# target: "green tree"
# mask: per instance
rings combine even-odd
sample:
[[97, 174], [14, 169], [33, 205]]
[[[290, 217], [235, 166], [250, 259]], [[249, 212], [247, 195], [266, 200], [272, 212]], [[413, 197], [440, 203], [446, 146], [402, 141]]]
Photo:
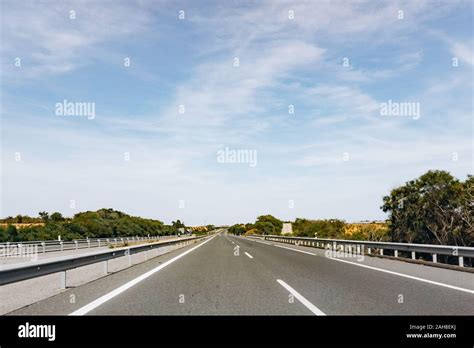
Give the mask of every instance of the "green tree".
[[470, 246], [474, 245], [473, 218], [473, 202], [472, 197], [473, 179], [470, 175], [464, 183], [445, 171], [429, 171], [420, 177], [392, 190], [389, 195], [383, 198], [382, 210], [390, 214], [390, 231], [392, 241], [450, 245], [459, 245]]
[[0, 242], [7, 242], [8, 240], [8, 236], [6, 230], [7, 229], [1, 226], [0, 227]]
[[185, 228], [185, 224], [183, 223], [178, 219], [177, 221], [174, 221], [173, 220], [172, 225], [175, 229], [184, 228]]
[[229, 233], [236, 235], [241, 235], [245, 233], [246, 231], [246, 230], [243, 226], [239, 224], [235, 224], [228, 228]]
[[43, 222], [48, 222], [49, 220], [49, 213], [45, 211], [41, 212], [39, 212], [39, 215]]
[[55, 212], [51, 214], [50, 219], [53, 221], [57, 222], [61, 221], [64, 221], [64, 219], [61, 213], [57, 212]]
[[297, 218], [293, 225], [293, 232], [296, 236], [315, 237], [316, 235], [320, 238], [339, 238], [342, 234], [345, 223], [344, 221], [337, 219], [316, 220], [312, 220]]
[[256, 223], [255, 221], [254, 227], [260, 235], [261, 234], [270, 235], [270, 234], [275, 235], [279, 235], [281, 232], [283, 224], [284, 223], [280, 220], [271, 215], [263, 215], [258, 217]]
[[17, 228], [13, 225], [8, 225], [6, 229], [6, 234], [9, 242], [14, 242], [18, 241], [18, 235]]

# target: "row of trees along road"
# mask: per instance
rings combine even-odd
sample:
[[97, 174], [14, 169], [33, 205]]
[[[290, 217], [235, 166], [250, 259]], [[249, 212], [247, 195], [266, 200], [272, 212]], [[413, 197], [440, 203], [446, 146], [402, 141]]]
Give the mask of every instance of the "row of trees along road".
[[[380, 208], [388, 214], [388, 219], [385, 223], [353, 224], [337, 219], [312, 220], [297, 218], [293, 223], [293, 234], [297, 236], [319, 237], [324, 238], [370, 240], [430, 244], [469, 246], [474, 246], [474, 178], [471, 174], [463, 181], [453, 177], [450, 173], [443, 171], [429, 171], [416, 179], [410, 181], [399, 187], [392, 190], [389, 195], [383, 197], [383, 204]], [[255, 223], [235, 224], [229, 228], [229, 232], [239, 235], [244, 234], [280, 234], [283, 222], [272, 215], [263, 215], [258, 217]]]
[[[44, 212], [39, 212], [39, 218], [33, 218], [26, 216], [9, 217], [0, 221], [0, 223], [8, 224], [4, 227], [0, 227], [0, 242], [6, 242], [42, 240], [50, 240], [57, 239], [59, 235], [63, 240], [67, 240], [91, 238], [108, 238], [128, 236], [147, 236], [168, 235], [177, 234], [180, 228], [184, 228], [185, 224], [179, 220], [175, 221], [170, 225], [165, 225], [162, 221], [131, 216], [122, 212], [111, 209], [100, 209], [96, 211], [89, 211], [77, 213], [71, 218], [63, 217], [60, 213], [56, 212], [51, 214]], [[25, 221], [32, 224], [17, 229], [13, 223], [25, 223]]]
[[[392, 190], [383, 200], [382, 210], [388, 214], [388, 222], [380, 224], [351, 224], [339, 219], [312, 220], [297, 218], [293, 223], [293, 235], [326, 238], [371, 240], [431, 244], [474, 246], [474, 178], [471, 174], [463, 181], [444, 171], [429, 171], [420, 177]], [[56, 212], [50, 215], [46, 212], [40, 212], [38, 217], [34, 218], [26, 216], [9, 217], [0, 221], [6, 227], [0, 227], [0, 241], [41, 240], [56, 239], [59, 234], [65, 240], [99, 237], [115, 237], [135, 235], [139, 236], [176, 234], [179, 228], [186, 227], [179, 219], [168, 226], [158, 220], [136, 217], [111, 209], [101, 209], [97, 211], [89, 211], [75, 214], [73, 218], [67, 218]], [[283, 221], [271, 215], [263, 215], [258, 217], [255, 223], [237, 224], [230, 227], [229, 232], [236, 234], [272, 234], [277, 235], [281, 233]], [[32, 225], [17, 230], [13, 223], [31, 223]]]

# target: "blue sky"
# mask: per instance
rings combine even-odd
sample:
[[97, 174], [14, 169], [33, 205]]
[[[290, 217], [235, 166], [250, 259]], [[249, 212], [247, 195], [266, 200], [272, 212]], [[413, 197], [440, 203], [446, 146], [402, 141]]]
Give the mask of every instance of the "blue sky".
[[[223, 224], [254, 221], [257, 215], [269, 213], [289, 221], [296, 217], [319, 218], [339, 218], [351, 221], [386, 218], [379, 207], [389, 190], [432, 169], [444, 169], [461, 179], [473, 173], [473, 31], [473, 3], [469, 1], [142, 1], [2, 1], [1, 79], [2, 119], [1, 216], [21, 214], [37, 215], [38, 211], [59, 211], [68, 216], [80, 211], [109, 207], [138, 215], [169, 221], [179, 218], [191, 225], [208, 223]], [[420, 118], [381, 116], [380, 105], [388, 101], [420, 103]], [[55, 115], [55, 104], [63, 101], [95, 103], [95, 118]], [[256, 151], [258, 160], [255, 168], [246, 163], [218, 163], [217, 152], [224, 148]], [[15, 58], [21, 58], [21, 66], [15, 66]], [[294, 105], [294, 114], [288, 113], [289, 105]], [[185, 113], [179, 113], [179, 105], [184, 105]], [[127, 56], [132, 64], [123, 66]]]

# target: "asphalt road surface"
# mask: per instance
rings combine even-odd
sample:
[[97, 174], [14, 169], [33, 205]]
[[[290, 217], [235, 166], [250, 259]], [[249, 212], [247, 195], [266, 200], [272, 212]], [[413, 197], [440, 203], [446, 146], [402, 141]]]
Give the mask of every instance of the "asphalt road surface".
[[474, 315], [474, 274], [465, 272], [437, 268], [399, 261], [367, 257], [363, 260], [351, 259], [336, 260], [325, 256], [324, 250], [219, 234], [200, 242], [158, 257], [111, 275], [65, 291], [57, 295], [10, 313], [14, 315], [40, 315], [44, 314], [77, 315]]

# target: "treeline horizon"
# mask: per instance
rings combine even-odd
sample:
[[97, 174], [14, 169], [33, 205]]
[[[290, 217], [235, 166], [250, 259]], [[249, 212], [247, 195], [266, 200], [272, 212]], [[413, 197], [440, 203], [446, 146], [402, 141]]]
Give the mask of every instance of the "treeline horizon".
[[[44, 211], [39, 213], [39, 217], [35, 218], [20, 215], [14, 218], [0, 219], [0, 223], [7, 223], [6, 227], [0, 226], [0, 242], [34, 241], [39, 240], [55, 240], [60, 236], [62, 240], [68, 240], [92, 238], [109, 238], [131, 236], [152, 236], [171, 235], [180, 233], [179, 228], [186, 228], [185, 224], [179, 220], [173, 221], [171, 225], [166, 225], [162, 221], [153, 219], [132, 216], [122, 212], [109, 208], [103, 208], [96, 211], [88, 211], [76, 213], [73, 217], [63, 217], [61, 213], [57, 212], [50, 214]], [[194, 231], [195, 234], [203, 234], [210, 230], [214, 229], [214, 225], [207, 225], [205, 230]], [[24, 224], [33, 224], [30, 226], [25, 226], [18, 229], [13, 223]]]
[[[450, 245], [474, 247], [474, 177], [469, 174], [464, 182], [452, 176], [448, 171], [433, 170], [407, 182], [403, 185], [390, 191], [389, 195], [383, 197], [380, 209], [389, 214], [388, 218], [385, 223], [348, 223], [340, 219], [314, 219], [297, 218], [292, 223], [292, 236], [378, 241], [416, 243], [423, 244]], [[238, 235], [246, 234], [281, 235], [283, 221], [271, 215], [262, 215], [253, 223], [247, 223], [235, 224], [229, 228], [229, 232]]]
[[[464, 182], [445, 171], [434, 170], [426, 173], [390, 191], [388, 195], [383, 197], [380, 208], [390, 216], [383, 222], [374, 221], [367, 223], [349, 223], [341, 219], [318, 219], [296, 218], [292, 223], [293, 235], [298, 236], [343, 239], [401, 242], [427, 244], [474, 246], [474, 177], [469, 174]], [[147, 236], [177, 234], [179, 228], [186, 227], [180, 220], [173, 221], [169, 226], [158, 220], [133, 216], [107, 207], [96, 211], [79, 212], [69, 219], [58, 212], [51, 213], [40, 212], [38, 217], [22, 215], [0, 219], [7, 227], [0, 227], [0, 241], [8, 241], [57, 239], [58, 235], [65, 240], [125, 236]], [[230, 232], [238, 235], [245, 234], [281, 234], [284, 221], [269, 214], [257, 217], [256, 222], [235, 224], [228, 228]], [[43, 224], [16, 228], [14, 224]], [[206, 229], [214, 228], [214, 225], [207, 225]]]

